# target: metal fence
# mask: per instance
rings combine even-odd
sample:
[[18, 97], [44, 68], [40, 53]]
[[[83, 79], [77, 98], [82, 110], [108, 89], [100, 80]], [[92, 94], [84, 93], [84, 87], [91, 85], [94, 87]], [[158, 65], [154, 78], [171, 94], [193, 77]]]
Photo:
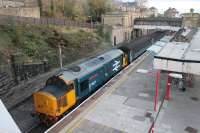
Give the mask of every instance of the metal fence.
[[16, 64], [13, 66], [13, 70], [15, 81], [18, 82], [25, 80], [27, 80], [38, 75], [49, 71], [50, 70], [50, 66], [49, 66], [48, 62], [40, 62], [40, 63], [24, 64]]
[[36, 76], [40, 74], [48, 72], [50, 70], [50, 66], [47, 61], [43, 61], [43, 62], [27, 64], [14, 64], [9, 67], [8, 65], [0, 65], [0, 74], [2, 73], [7, 75], [17, 83], [18, 83], [24, 80], [27, 80]]
[[180, 18], [137, 18], [134, 20], [134, 24], [137, 25], [149, 25], [164, 26], [170, 26], [181, 27], [182, 25], [182, 19]]
[[39, 63], [25, 64], [15, 64], [9, 67], [7, 66], [9, 65], [0, 65], [0, 98], [1, 98], [5, 97], [8, 92], [10, 92], [11, 88], [15, 86], [23, 81], [28, 80], [40, 74], [42, 74], [48, 72], [50, 69], [50, 67], [47, 61], [44, 61]]
[[95, 24], [78, 21], [74, 21], [69, 19], [65, 19], [51, 18], [38, 18], [26, 17], [16, 16], [12, 16], [0, 15], [0, 25], [17, 24], [22, 24], [39, 25], [56, 25], [60, 26], [75, 27], [88, 28], [92, 28], [92, 29], [97, 27], [97, 25]]

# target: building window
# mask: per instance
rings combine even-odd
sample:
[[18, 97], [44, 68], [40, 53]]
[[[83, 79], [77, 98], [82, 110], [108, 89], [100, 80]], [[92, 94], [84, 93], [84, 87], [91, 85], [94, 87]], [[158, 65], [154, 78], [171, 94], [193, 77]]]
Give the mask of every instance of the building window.
[[127, 38], [127, 33], [126, 31], [124, 35], [126, 35], [124, 37], [125, 41], [129, 40]]
[[124, 18], [122, 18], [122, 26], [126, 25], [124, 23]]
[[116, 36], [114, 36], [114, 46], [116, 46]]

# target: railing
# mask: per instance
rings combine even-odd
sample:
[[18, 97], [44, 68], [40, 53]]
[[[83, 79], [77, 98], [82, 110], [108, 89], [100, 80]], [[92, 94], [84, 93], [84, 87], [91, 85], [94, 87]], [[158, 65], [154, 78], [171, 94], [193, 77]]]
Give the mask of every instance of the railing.
[[9, 75], [8, 73], [4, 72], [0, 72], [0, 98], [4, 96], [13, 86], [15, 86], [16, 83], [15, 83]]
[[50, 70], [50, 66], [47, 61], [42, 61], [42, 62], [27, 64], [15, 64], [15, 63], [9, 67], [7, 66], [9, 65], [0, 65], [0, 74], [3, 73], [5, 73], [17, 83], [18, 83], [24, 80], [27, 80], [36, 76], [40, 74], [48, 72]]
[[86, 23], [86, 22], [75, 21], [67, 19], [50, 18], [38, 18], [26, 17], [16, 16], [12, 16], [0, 15], [0, 25], [17, 24], [23, 24], [40, 25], [56, 25], [61, 26], [74, 27], [91, 28], [92, 28], [92, 29], [97, 27], [97, 25], [95, 24]]
[[152, 22], [144, 21], [145, 22], [141, 21], [137, 21], [133, 24], [136, 25], [148, 25], [161, 26], [168, 26], [181, 27], [182, 24], [178, 23], [166, 22], [158, 22], [160, 21], [156, 22]]
[[50, 66], [49, 66], [48, 62], [42, 62], [40, 63], [24, 64], [16, 64], [13, 66], [14, 72], [14, 76], [16, 81], [19, 82], [25, 80], [27, 80], [36, 76], [40, 74], [48, 72], [50, 70]]
[[136, 18], [134, 22], [134, 25], [148, 25], [163, 26], [168, 26], [181, 27], [182, 25], [182, 19], [180, 18]]

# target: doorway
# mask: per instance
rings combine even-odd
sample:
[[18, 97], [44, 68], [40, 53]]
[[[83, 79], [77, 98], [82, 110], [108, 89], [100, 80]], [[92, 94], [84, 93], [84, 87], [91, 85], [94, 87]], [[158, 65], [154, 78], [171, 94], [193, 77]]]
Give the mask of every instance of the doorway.
[[116, 36], [114, 36], [114, 46], [116, 46]]

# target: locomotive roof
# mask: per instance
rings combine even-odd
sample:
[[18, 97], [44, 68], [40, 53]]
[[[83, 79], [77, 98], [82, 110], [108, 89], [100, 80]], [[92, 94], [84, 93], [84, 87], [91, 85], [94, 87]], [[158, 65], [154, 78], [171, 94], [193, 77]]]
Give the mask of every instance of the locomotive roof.
[[88, 60], [87, 61], [76, 66], [74, 66], [68, 69], [63, 71], [60, 73], [59, 74], [59, 75], [63, 74], [62, 75], [65, 80], [74, 80], [74, 79], [83, 77], [85, 75], [89, 74], [95, 70], [103, 66], [103, 64], [104, 64], [112, 60], [113, 59], [118, 57], [124, 53], [121, 50], [117, 49], [113, 49], [109, 51], [96, 57], [94, 57]]

